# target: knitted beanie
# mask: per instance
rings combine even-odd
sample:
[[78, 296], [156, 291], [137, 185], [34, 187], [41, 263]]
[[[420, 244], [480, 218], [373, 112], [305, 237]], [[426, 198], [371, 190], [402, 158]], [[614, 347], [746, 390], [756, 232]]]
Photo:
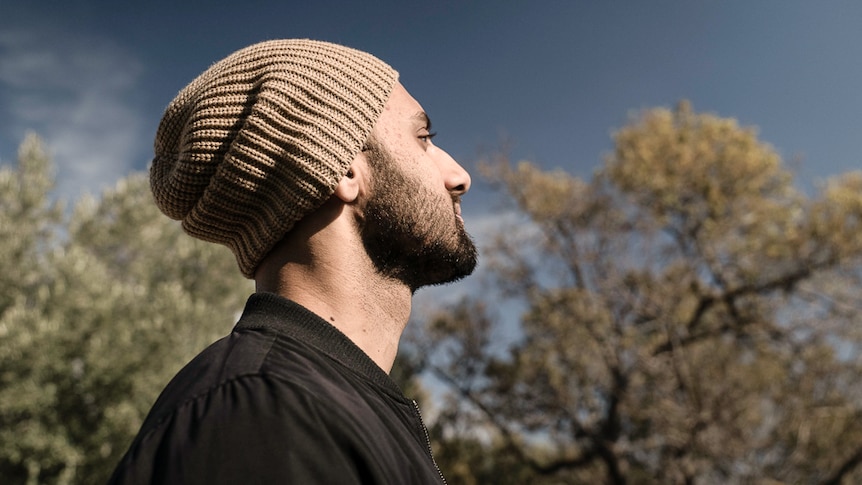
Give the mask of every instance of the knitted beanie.
[[252, 45], [219, 61], [186, 86], [167, 107], [156, 134], [150, 181], [156, 204], [167, 216], [181, 221], [185, 231], [194, 237], [226, 245], [233, 251], [242, 274], [251, 279], [259, 263], [298, 221], [319, 207], [330, 197], [368, 137], [392, 91], [399, 75], [390, 66], [369, 54], [343, 46], [312, 40], [275, 40]]

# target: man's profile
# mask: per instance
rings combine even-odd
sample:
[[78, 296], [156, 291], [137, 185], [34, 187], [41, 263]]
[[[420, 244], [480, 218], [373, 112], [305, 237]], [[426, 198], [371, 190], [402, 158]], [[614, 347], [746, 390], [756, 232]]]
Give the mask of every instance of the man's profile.
[[150, 175], [155, 201], [165, 214], [180, 221], [189, 235], [228, 246], [236, 257], [240, 271], [257, 285], [233, 331], [195, 357], [165, 388], [112, 477], [110, 483], [311, 483], [334, 484], [369, 483], [416, 484], [445, 482], [431, 455], [430, 443], [416, 403], [405, 396], [388, 376], [410, 313], [412, 294], [420, 287], [454, 281], [473, 272], [477, 254], [460, 214], [460, 198], [470, 188], [470, 176], [444, 151], [433, 144], [430, 118], [399, 82], [397, 71], [370, 54], [330, 43], [307, 40], [275, 40], [249, 46], [214, 64], [182, 90], [167, 108], [158, 129]]

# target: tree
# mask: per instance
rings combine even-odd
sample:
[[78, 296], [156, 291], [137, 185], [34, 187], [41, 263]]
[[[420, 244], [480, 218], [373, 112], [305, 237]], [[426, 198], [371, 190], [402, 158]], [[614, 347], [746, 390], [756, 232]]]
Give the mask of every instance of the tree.
[[180, 226], [162, 215], [151, 200], [146, 176], [132, 175], [99, 198], [85, 197], [68, 217], [60, 204], [50, 202], [53, 169], [37, 137], [29, 136], [22, 145], [17, 167], [0, 169], [0, 267], [0, 476], [3, 483], [104, 483], [133, 438], [158, 393], [177, 370], [207, 344], [229, 331], [251, 288], [235, 269], [235, 262], [227, 249], [198, 241], [183, 234]]
[[[490, 273], [483, 296], [467, 298], [458, 308], [430, 319], [425, 337], [417, 340], [425, 368], [455, 391], [434, 427], [442, 468], [486, 470], [488, 452], [500, 463], [520, 463], [530, 470], [521, 483], [854, 483], [862, 481], [862, 383], [860, 376], [862, 264], [862, 173], [849, 173], [828, 182], [811, 199], [794, 187], [792, 176], [775, 151], [733, 120], [694, 112], [686, 101], [673, 110], [653, 109], [640, 113], [614, 135], [615, 148], [589, 182], [560, 171], [546, 172], [527, 162], [513, 167], [504, 159], [486, 166], [485, 172], [512, 198], [514, 216], [483, 255]], [[513, 323], [491, 309], [503, 303], [524, 310]], [[468, 445], [482, 449], [459, 456], [452, 452]], [[469, 473], [453, 483], [472, 481]]]

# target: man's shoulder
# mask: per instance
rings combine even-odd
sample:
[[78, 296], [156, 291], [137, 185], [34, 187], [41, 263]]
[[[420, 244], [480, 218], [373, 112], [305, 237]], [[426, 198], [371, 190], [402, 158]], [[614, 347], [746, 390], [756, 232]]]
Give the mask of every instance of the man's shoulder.
[[[160, 397], [126, 458], [117, 471], [117, 477], [136, 477], [132, 482], [165, 482], [179, 476], [200, 478], [202, 483], [233, 483], [250, 474], [280, 473], [285, 476], [329, 477], [332, 483], [360, 482], [364, 479], [344, 479], [356, 472], [359, 462], [375, 471], [371, 475], [383, 477], [398, 473], [419, 472], [415, 466], [400, 470], [399, 463], [423, 463], [427, 458], [412, 403], [392, 396], [389, 391], [308, 341], [299, 339], [273, 328], [238, 326], [230, 335], [211, 345], [179, 372]], [[177, 462], [169, 457], [184, 457]]]
[[[141, 430], [145, 433], [171, 419], [184, 407], [198, 407], [196, 416], [201, 419], [225, 413], [242, 413], [242, 406], [251, 406], [277, 398], [283, 405], [295, 400], [310, 402], [342, 402], [355, 392], [357, 379], [350, 371], [306, 343], [266, 327], [254, 328], [237, 327], [231, 334], [210, 345], [181, 369], [166, 386], [152, 408]], [[237, 399], [244, 394], [248, 399]]]
[[[304, 384], [312, 380], [305, 377], [314, 365], [302, 351], [295, 354], [288, 349], [297, 343], [281, 344], [273, 351], [274, 342], [285, 337], [266, 329], [240, 329], [210, 345], [181, 369], [171, 380], [154, 403], [124, 461], [131, 463], [159, 463], [157, 456], [168, 450], [189, 456], [206, 449], [211, 453], [225, 457], [232, 446], [256, 440], [266, 441], [268, 436], [277, 436], [285, 433], [281, 427], [303, 419], [303, 415], [296, 412], [296, 408], [319, 408], [318, 389], [308, 390]], [[292, 375], [286, 372], [275, 372], [284, 361], [292, 362]], [[275, 366], [271, 362], [274, 352], [279, 354]], [[254, 430], [254, 436], [244, 436], [242, 432]]]
[[253, 382], [253, 376], [258, 375], [274, 338], [262, 332], [245, 332], [241, 334], [233, 332], [217, 341], [206, 348], [179, 370], [166, 386], [154, 404], [142, 427], [143, 432], [161, 423], [180, 407], [217, 391], [220, 387], [229, 386], [240, 377]]

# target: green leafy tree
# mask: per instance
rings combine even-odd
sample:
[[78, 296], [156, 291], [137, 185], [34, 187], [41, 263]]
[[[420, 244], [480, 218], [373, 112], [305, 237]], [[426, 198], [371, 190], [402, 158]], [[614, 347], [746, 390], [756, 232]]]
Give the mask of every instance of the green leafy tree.
[[[653, 109], [640, 113], [614, 135], [615, 148], [589, 181], [522, 162], [513, 168], [505, 159], [488, 165], [487, 174], [512, 198], [514, 214], [483, 257], [491, 271], [486, 292], [431, 320], [424, 338], [417, 340], [425, 368], [454, 390], [434, 428], [442, 468], [463, 471], [452, 483], [476, 483], [477, 472], [490, 484], [522, 472], [519, 483], [700, 484], [741, 483], [862, 483], [862, 384], [860, 362], [862, 306], [862, 173], [849, 173], [825, 183], [814, 198], [796, 189], [777, 152], [733, 120], [696, 112], [684, 101], [675, 110]], [[523, 309], [516, 322], [507, 322], [495, 306]], [[500, 464], [498, 476], [488, 475], [488, 455]]]
[[46, 283], [47, 253], [54, 242], [55, 225], [61, 220], [62, 206], [50, 203], [46, 195], [54, 185], [51, 163], [39, 139], [34, 135], [29, 135], [20, 146], [17, 169], [0, 168], [0, 478], [11, 483], [24, 483], [23, 477], [31, 477], [30, 483], [35, 483], [42, 470], [48, 470], [66, 484], [71, 479], [67, 464], [73, 467], [83, 459], [82, 454], [64, 436], [51, 434], [57, 418], [44, 411], [56, 400], [57, 389], [41, 381], [42, 372], [47, 372], [45, 354], [50, 351], [43, 343], [45, 335], [51, 332], [53, 323], [42, 320], [33, 303]]
[[31, 136], [22, 143], [17, 167], [0, 169], [0, 267], [0, 469], [1, 483], [104, 483], [133, 437], [159, 391], [183, 364], [211, 341], [229, 332], [251, 288], [236, 269], [234, 260], [227, 249], [198, 241], [184, 235], [179, 225], [162, 215], [151, 200], [147, 179], [142, 175], [132, 175], [98, 198], [85, 197], [66, 218], [60, 204], [51, 203], [52, 167], [38, 138]]

